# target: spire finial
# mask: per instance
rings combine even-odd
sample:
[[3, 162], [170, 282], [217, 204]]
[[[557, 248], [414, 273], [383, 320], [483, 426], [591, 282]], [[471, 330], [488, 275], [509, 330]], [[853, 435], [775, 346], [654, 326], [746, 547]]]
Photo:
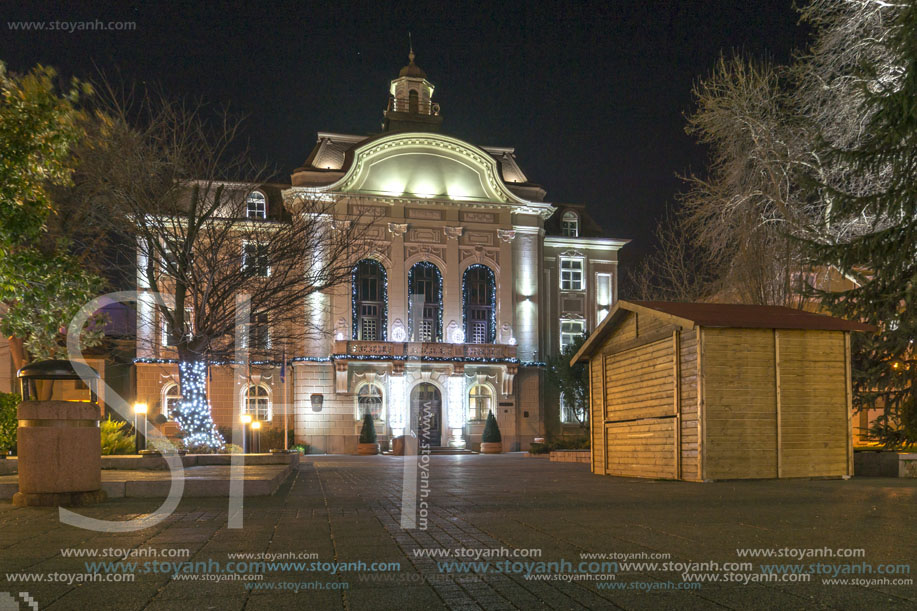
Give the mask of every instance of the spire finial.
[[412, 36], [411, 32], [409, 32], [409, 61], [412, 65], [414, 62], [415, 55], [413, 51]]

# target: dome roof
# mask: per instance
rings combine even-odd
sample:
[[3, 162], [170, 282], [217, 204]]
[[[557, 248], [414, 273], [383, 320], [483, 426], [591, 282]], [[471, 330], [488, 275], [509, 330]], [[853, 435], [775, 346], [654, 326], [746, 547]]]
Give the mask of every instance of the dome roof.
[[412, 50], [409, 54], [409, 64], [402, 68], [399, 73], [399, 77], [407, 77], [426, 78], [426, 73], [414, 63], [414, 54]]

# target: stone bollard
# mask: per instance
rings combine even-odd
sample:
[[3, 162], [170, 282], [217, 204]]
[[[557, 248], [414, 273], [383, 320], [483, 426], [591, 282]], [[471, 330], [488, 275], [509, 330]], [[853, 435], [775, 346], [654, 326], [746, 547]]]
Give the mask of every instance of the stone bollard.
[[[22, 368], [18, 374], [22, 382], [23, 401], [17, 409], [18, 424], [17, 435], [19, 491], [12, 497], [14, 506], [74, 506], [96, 503], [105, 499], [106, 495], [101, 489], [101, 466], [100, 407], [95, 401], [94, 379], [89, 401], [73, 401], [61, 400], [55, 395], [53, 385], [59, 381], [81, 379], [68, 361], [47, 361]], [[42, 396], [42, 386], [46, 388], [48, 400], [31, 400], [31, 396]]]

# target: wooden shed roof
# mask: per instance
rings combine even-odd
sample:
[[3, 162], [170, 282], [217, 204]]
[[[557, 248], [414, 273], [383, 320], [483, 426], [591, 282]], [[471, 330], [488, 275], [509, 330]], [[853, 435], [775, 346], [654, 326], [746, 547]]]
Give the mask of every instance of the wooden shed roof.
[[841, 331], [876, 331], [874, 326], [830, 316], [781, 306], [707, 303], [694, 303], [647, 301], [619, 301], [612, 311], [590, 336], [570, 362], [575, 363], [590, 355], [613, 328], [615, 323], [628, 312], [646, 313], [664, 319], [682, 328], [707, 327], [828, 330]]

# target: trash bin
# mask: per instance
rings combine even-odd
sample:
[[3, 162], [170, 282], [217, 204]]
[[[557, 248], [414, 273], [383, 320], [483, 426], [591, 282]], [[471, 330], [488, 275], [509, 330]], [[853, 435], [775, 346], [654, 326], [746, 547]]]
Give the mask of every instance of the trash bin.
[[405, 453], [405, 439], [404, 435], [400, 435], [393, 438], [392, 443], [392, 454], [398, 456], [403, 456]]
[[98, 374], [94, 371], [87, 388], [69, 360], [49, 360], [28, 365], [18, 371], [23, 401], [18, 408], [18, 476], [19, 490], [13, 497], [14, 506], [70, 506], [91, 504], [104, 500], [105, 494], [101, 489], [101, 469], [100, 408], [96, 401]]

